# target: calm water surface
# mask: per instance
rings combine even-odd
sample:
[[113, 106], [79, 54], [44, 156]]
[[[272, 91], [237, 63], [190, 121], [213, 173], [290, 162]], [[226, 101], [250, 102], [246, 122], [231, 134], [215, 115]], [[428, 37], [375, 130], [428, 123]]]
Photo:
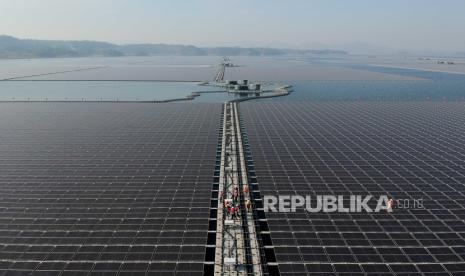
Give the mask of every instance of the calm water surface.
[[[277, 80], [281, 84], [294, 84], [294, 91], [290, 96], [271, 99], [268, 101], [288, 101], [301, 100], [324, 101], [342, 100], [397, 101], [420, 100], [449, 100], [453, 101], [465, 99], [465, 75], [381, 67], [358, 64], [340, 63], [337, 71], [338, 75], [342, 72], [366, 72], [367, 76], [375, 73], [382, 76], [401, 76], [408, 80], [385, 79], [373, 80], [316, 80], [309, 74], [308, 80]], [[0, 81], [0, 101], [83, 101], [143, 101], [162, 100], [185, 97], [192, 92], [218, 90], [217, 88], [200, 86], [194, 82], [120, 81], [66, 81], [67, 76], [74, 80], [80, 76], [91, 76], [97, 79], [107, 76], [104, 69], [98, 69], [43, 76], [27, 77], [13, 81]], [[200, 76], [207, 80], [215, 68], [207, 64], [214, 64], [215, 58], [205, 56], [205, 60], [198, 58], [177, 58], [173, 60], [162, 58], [145, 61], [141, 58], [111, 60], [110, 67], [127, 72], [133, 72], [135, 76], [139, 76], [138, 71], [143, 75], [149, 75], [156, 72], [164, 72], [166, 78], [176, 79], [178, 72], [185, 72], [189, 77], [201, 72]], [[106, 59], [66, 59], [62, 60], [16, 61], [0, 61], [0, 75], [5, 78], [76, 69], [109, 64]], [[283, 68], [291, 70], [300, 70], [300, 75], [305, 75], [305, 64], [309, 64], [313, 73], [320, 65], [323, 71], [332, 68], [319, 59], [309, 60], [294, 66], [294, 60], [286, 61], [282, 59], [263, 59], [263, 65], [259, 58], [251, 58], [247, 71], [253, 68], [262, 68], [264, 63], [276, 66], [283, 61]], [[235, 97], [224, 93], [208, 93], [196, 98], [194, 102], [223, 102]], [[112, 76], [122, 78], [130, 73]], [[242, 58], [241, 63], [248, 62]], [[244, 69], [239, 67], [237, 72]]]

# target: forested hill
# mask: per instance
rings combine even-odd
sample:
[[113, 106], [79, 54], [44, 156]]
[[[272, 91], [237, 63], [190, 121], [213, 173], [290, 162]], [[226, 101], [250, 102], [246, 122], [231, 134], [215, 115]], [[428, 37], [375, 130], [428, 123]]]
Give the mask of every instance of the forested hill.
[[43, 58], [66, 57], [79, 57], [102, 56], [110, 57], [121, 56], [196, 56], [201, 55], [224, 56], [270, 56], [293, 55], [347, 55], [345, 51], [327, 49], [321, 50], [296, 50], [292, 49], [258, 48], [226, 47], [198, 47], [189, 45], [149, 44], [133, 44], [119, 45], [105, 42], [87, 41], [67, 41], [45, 40], [20, 39], [10, 36], [0, 35], [0, 58]]

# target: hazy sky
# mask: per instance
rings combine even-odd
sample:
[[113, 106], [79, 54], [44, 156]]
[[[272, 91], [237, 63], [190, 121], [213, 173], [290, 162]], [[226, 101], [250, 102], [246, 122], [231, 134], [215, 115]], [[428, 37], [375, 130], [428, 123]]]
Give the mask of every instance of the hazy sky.
[[0, 0], [0, 33], [26, 38], [81, 40], [96, 40], [120, 43], [177, 43], [204, 46], [226, 45], [233, 46], [305, 47], [338, 46], [359, 41], [394, 49], [446, 50], [465, 51], [465, 0]]

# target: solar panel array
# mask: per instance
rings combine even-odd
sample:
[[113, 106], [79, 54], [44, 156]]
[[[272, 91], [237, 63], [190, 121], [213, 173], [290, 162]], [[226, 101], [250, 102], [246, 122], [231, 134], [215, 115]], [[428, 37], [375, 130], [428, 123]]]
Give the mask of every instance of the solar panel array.
[[220, 124], [221, 104], [122, 104], [20, 103], [1, 103], [0, 108], [0, 275], [24, 274], [34, 271], [34, 275], [140, 275], [150, 273], [157, 275], [203, 275], [213, 177]]
[[405, 199], [412, 203], [422, 198], [424, 209], [419, 205], [409, 209], [395, 209], [393, 213], [349, 213], [307, 212], [302, 208], [298, 208], [295, 213], [266, 213], [277, 262], [281, 275], [397, 275], [465, 275], [465, 103], [452, 102], [326, 102], [322, 103], [302, 102], [242, 103], [241, 111], [251, 150], [256, 174], [261, 195], [364, 195], [387, 195], [395, 199]]

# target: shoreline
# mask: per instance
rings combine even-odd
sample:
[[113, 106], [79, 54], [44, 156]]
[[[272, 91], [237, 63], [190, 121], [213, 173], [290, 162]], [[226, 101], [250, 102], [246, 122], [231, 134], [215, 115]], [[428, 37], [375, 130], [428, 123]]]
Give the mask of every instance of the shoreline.
[[432, 69], [424, 68], [419, 68], [403, 66], [391, 65], [373, 64], [369, 64], [367, 65], [378, 67], [393, 68], [400, 69], [413, 70], [429, 72], [443, 73], [450, 74], [465, 75], [465, 72], [461, 72], [445, 70]]

